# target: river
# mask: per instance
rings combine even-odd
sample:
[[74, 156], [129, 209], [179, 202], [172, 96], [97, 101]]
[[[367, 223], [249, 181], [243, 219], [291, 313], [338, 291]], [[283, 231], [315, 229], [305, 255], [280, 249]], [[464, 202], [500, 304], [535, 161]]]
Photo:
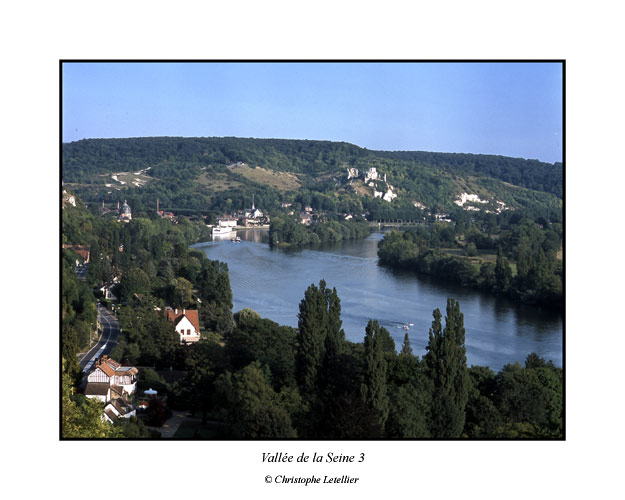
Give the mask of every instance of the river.
[[364, 239], [327, 244], [317, 249], [287, 250], [272, 250], [268, 247], [267, 230], [237, 231], [243, 241], [236, 243], [228, 240], [200, 243], [193, 246], [205, 252], [208, 258], [228, 263], [235, 312], [248, 307], [280, 324], [296, 327], [299, 304], [307, 287], [324, 279], [330, 288], [336, 287], [341, 303], [343, 327], [348, 340], [362, 343], [368, 319], [376, 319], [388, 330], [400, 350], [406, 331], [401, 326], [411, 324], [408, 331], [413, 352], [420, 356], [425, 355], [433, 309], [440, 308], [444, 318], [447, 296], [458, 300], [464, 319], [468, 365], [488, 366], [498, 372], [505, 364], [518, 361], [522, 364], [529, 353], [534, 352], [558, 366], [562, 366], [563, 320], [561, 313], [537, 306], [524, 305], [486, 293], [427, 278], [419, 278], [408, 272], [392, 270], [378, 265], [377, 244], [384, 234], [376, 231]]

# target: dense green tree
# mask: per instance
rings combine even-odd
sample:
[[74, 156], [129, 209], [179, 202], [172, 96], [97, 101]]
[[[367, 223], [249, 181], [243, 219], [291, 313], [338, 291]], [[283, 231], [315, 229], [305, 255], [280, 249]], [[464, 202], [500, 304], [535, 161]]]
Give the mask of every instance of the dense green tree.
[[404, 339], [401, 350], [400, 355], [412, 355], [413, 351], [411, 347], [408, 333], [406, 333]]
[[302, 392], [306, 397], [311, 398], [317, 393], [318, 383], [318, 373], [322, 365], [325, 354], [325, 342], [327, 331], [327, 305], [325, 294], [312, 283], [308, 288], [299, 306], [297, 338], [298, 342], [297, 363], [297, 378]]
[[228, 418], [234, 438], [283, 438], [296, 437], [296, 433], [292, 426], [291, 418], [288, 412], [279, 404], [280, 398], [275, 392], [258, 362], [254, 362], [236, 373], [230, 378], [223, 378], [221, 390], [226, 392], [231, 401], [228, 412]]
[[192, 283], [183, 277], [179, 277], [173, 279], [170, 285], [172, 289], [170, 306], [178, 308], [186, 308], [193, 304], [193, 300], [192, 295], [193, 287]]
[[495, 266], [495, 274], [496, 286], [498, 290], [505, 293], [509, 290], [511, 284], [512, 278], [512, 272], [508, 262], [503, 256], [501, 246], [499, 246], [497, 252], [497, 258]]
[[142, 269], [135, 267], [130, 267], [124, 274], [120, 283], [120, 292], [122, 301], [130, 301], [135, 293], [144, 293], [150, 291], [150, 280], [147, 274]]
[[93, 399], [88, 399], [81, 395], [75, 397], [71, 378], [66, 372], [62, 376], [62, 387], [61, 426], [61, 434], [63, 438], [106, 438], [123, 437], [121, 430], [107, 423], [102, 420], [102, 415], [104, 408], [104, 404]]
[[[468, 378], [466, 362], [465, 333], [463, 315], [460, 311], [458, 303], [453, 299], [448, 299], [447, 304], [444, 330], [441, 324], [441, 312], [437, 309], [433, 312], [434, 319], [429, 334], [429, 342], [426, 348], [428, 352], [424, 358], [435, 388], [435, 408], [432, 413], [436, 418], [433, 435], [439, 435], [444, 432], [447, 437], [456, 437], [460, 435], [464, 426], [465, 415], [465, 409], [468, 397]], [[441, 411], [449, 412], [449, 415], [440, 415]]]
[[379, 323], [375, 320], [370, 320], [366, 328], [364, 342], [365, 355], [364, 380], [361, 390], [362, 396], [368, 407], [378, 412], [378, 421], [382, 434], [389, 412], [389, 400], [387, 392], [387, 364], [383, 354], [383, 346], [384, 328], [379, 326]]
[[345, 334], [342, 328], [341, 309], [340, 301], [335, 287], [330, 291], [326, 286], [325, 280], [320, 281], [320, 289], [324, 294], [326, 299], [327, 315], [327, 321], [325, 345], [326, 356], [330, 357], [334, 357], [342, 353], [344, 349], [345, 338]]
[[428, 415], [430, 403], [428, 397], [429, 395], [421, 391], [411, 383], [399, 386], [392, 386], [390, 390], [389, 401], [389, 416], [385, 426], [385, 432], [387, 437], [392, 438], [423, 438], [430, 437], [428, 422]]
[[563, 430], [563, 404], [562, 373], [561, 369], [549, 366], [533, 368], [523, 368], [519, 363], [506, 365], [496, 376], [496, 387], [493, 399], [502, 416], [506, 421], [503, 434], [507, 434], [511, 425], [522, 424], [529, 426], [522, 433], [524, 437], [561, 437]]
[[271, 369], [272, 379], [275, 390], [279, 390], [283, 386], [295, 386], [295, 378], [296, 333], [292, 327], [282, 326], [268, 319], [263, 319], [253, 311], [249, 309], [238, 312], [235, 316], [237, 323], [236, 328], [226, 336], [226, 351], [235, 370], [240, 369], [255, 361], [259, 361]]

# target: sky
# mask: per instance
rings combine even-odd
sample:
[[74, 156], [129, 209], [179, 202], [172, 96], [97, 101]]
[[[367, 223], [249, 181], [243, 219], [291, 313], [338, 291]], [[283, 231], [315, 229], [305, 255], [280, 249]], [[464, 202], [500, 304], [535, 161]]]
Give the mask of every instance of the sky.
[[62, 64], [62, 141], [67, 142], [88, 138], [115, 138], [148, 136], [219, 137], [225, 136], [345, 141], [370, 149], [494, 154], [553, 162], [562, 161], [562, 65], [558, 63], [408, 63], [181, 63], [76, 63]]

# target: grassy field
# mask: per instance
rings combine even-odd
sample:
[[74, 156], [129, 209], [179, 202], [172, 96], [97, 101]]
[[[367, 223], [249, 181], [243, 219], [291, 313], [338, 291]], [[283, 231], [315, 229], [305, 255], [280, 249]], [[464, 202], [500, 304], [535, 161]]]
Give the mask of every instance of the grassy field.
[[296, 175], [292, 173], [273, 171], [259, 167], [253, 168], [247, 165], [237, 165], [229, 169], [233, 172], [241, 175], [254, 182], [271, 186], [281, 191], [290, 191], [297, 190], [301, 185]]
[[210, 191], [214, 192], [225, 191], [229, 189], [238, 187], [243, 185], [242, 183], [235, 180], [229, 179], [228, 175], [224, 173], [211, 173], [210, 175], [206, 172], [202, 172], [196, 180], [196, 182], [202, 191]]
[[354, 180], [351, 185], [352, 188], [358, 195], [371, 197], [373, 193], [373, 189], [365, 185], [362, 181], [358, 179], [359, 180]]
[[[478, 268], [485, 262], [489, 262], [496, 263], [497, 256], [496, 252], [489, 250], [478, 250], [478, 255], [474, 257], [467, 257], [472, 263], [476, 264]], [[446, 253], [454, 256], [465, 257], [463, 249], [459, 248], [443, 248], [442, 250]], [[516, 263], [510, 260], [508, 260], [513, 276], [517, 274]]]

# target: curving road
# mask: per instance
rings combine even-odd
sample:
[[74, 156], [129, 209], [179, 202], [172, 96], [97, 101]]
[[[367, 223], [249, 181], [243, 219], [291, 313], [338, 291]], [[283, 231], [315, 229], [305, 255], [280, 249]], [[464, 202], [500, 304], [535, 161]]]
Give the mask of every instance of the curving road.
[[120, 329], [119, 323], [113, 314], [98, 303], [97, 306], [99, 319], [103, 328], [103, 332], [97, 344], [86, 353], [79, 363], [85, 374], [89, 372], [96, 359], [110, 353], [116, 345]]

